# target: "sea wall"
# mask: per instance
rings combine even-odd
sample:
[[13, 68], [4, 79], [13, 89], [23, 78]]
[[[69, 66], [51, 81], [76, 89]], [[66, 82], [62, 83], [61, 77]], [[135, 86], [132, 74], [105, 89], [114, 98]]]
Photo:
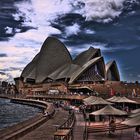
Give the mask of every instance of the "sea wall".
[[[17, 139], [22, 136], [28, 133], [38, 127], [45, 122], [50, 119], [49, 115], [48, 117], [44, 117], [43, 114], [44, 113], [38, 113], [37, 115], [25, 121], [21, 122], [17, 124], [4, 129], [0, 130], [0, 140], [13, 140]], [[41, 108], [44, 110], [44, 109], [48, 109], [47, 110], [51, 116], [55, 113], [55, 110], [53, 104], [46, 102], [37, 100], [25, 99], [18, 99], [15, 98], [11, 99], [11, 102], [16, 103], [29, 105]]]

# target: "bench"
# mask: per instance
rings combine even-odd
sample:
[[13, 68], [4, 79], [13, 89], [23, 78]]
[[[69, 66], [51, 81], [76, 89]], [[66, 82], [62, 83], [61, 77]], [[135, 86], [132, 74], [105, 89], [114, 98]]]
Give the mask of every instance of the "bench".
[[72, 139], [72, 129], [58, 129], [54, 134], [54, 140], [59, 140], [57, 139], [61, 140], [59, 139], [63, 140], [67, 140]]

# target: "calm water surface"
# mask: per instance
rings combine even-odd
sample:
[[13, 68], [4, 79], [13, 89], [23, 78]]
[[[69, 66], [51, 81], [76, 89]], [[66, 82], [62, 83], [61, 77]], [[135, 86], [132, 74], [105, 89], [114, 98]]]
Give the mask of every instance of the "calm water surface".
[[11, 103], [9, 99], [1, 99], [0, 97], [0, 129], [5, 128], [9, 126], [11, 126], [18, 123], [28, 119], [32, 117], [38, 113], [41, 112], [41, 109], [40, 109], [33, 107], [25, 105]]

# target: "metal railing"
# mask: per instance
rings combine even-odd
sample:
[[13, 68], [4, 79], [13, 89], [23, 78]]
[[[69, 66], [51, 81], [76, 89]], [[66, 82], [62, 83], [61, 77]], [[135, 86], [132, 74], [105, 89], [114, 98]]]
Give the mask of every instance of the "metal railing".
[[57, 128], [59, 129], [70, 128], [74, 126], [75, 120], [75, 113], [73, 112], [71, 112], [70, 116], [68, 118], [62, 125]]
[[84, 118], [85, 122], [85, 127], [83, 135], [83, 140], [87, 140], [88, 138], [87, 125], [87, 120], [85, 119]]
[[[76, 118], [75, 117], [75, 113], [73, 112], [72, 111], [68, 118], [62, 125], [58, 127], [56, 133], [58, 132], [58, 134], [54, 134], [54, 140], [73, 140], [73, 130]], [[63, 132], [63, 135], [59, 134], [60, 131], [60, 133]]]

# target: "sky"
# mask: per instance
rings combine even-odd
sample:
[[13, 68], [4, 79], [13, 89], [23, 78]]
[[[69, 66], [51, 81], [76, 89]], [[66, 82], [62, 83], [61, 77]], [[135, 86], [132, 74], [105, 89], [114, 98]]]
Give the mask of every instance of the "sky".
[[12, 79], [19, 76], [24, 68], [34, 57], [39, 51], [45, 39], [49, 36], [55, 36], [64, 43], [70, 52], [73, 57], [74, 57], [81, 52], [87, 49], [91, 46], [96, 48], [100, 48], [103, 55], [106, 63], [110, 60], [114, 60], [115, 59], [118, 65], [121, 76], [121, 80], [130, 82], [135, 81], [140, 81], [140, 64], [139, 66], [140, 55], [140, 0], [73, 0], [7, 0], [1, 0], [0, 3], [0, 80], [14, 81]]

